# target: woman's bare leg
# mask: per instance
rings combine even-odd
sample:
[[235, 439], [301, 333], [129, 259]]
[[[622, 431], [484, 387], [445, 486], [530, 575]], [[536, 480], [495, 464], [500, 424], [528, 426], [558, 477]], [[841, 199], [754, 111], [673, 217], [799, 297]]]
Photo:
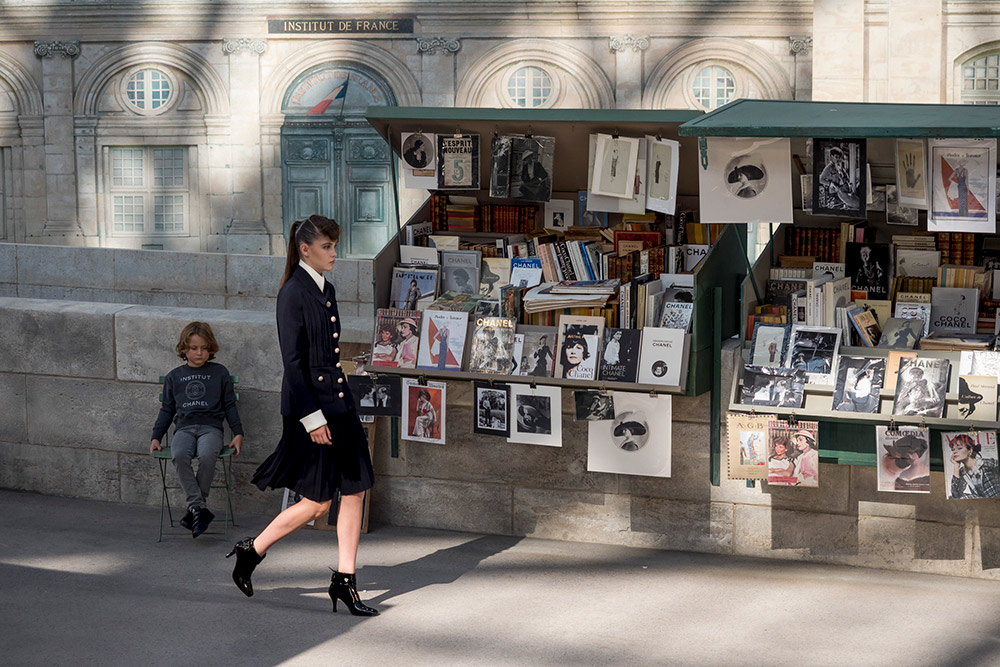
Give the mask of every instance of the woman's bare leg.
[[[303, 498], [280, 513], [254, 540], [254, 548], [262, 557], [271, 546], [307, 523], [328, 513], [332, 501], [318, 502]], [[355, 549], [356, 549], [359, 536], [355, 541]]]
[[342, 495], [337, 520], [338, 550], [338, 571], [345, 574], [354, 574], [356, 569], [356, 559], [360, 536], [361, 525], [363, 517], [364, 492], [356, 494]]

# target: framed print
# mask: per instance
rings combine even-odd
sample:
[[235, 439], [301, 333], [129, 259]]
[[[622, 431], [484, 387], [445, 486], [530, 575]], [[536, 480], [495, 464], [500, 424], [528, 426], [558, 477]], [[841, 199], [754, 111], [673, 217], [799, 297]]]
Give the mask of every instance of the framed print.
[[582, 421], [589, 421], [613, 419], [615, 415], [613, 394], [596, 390], [579, 390], [573, 392], [574, 398], [576, 419]]
[[347, 375], [348, 384], [354, 397], [359, 415], [388, 416], [398, 416], [402, 415], [401, 380], [400, 376], [381, 374], [376, 376], [362, 375]]
[[676, 208], [677, 184], [679, 157], [679, 143], [675, 141], [666, 139], [659, 139], [648, 134], [645, 138], [647, 147], [646, 170], [646, 209], [673, 215]]
[[422, 386], [417, 379], [403, 378], [402, 383], [403, 409], [400, 423], [401, 439], [440, 444], [445, 444], [446, 402], [446, 383], [430, 381]]
[[867, 194], [868, 190], [866, 154], [866, 142], [862, 140], [840, 139], [814, 139], [813, 170], [813, 214], [824, 214], [865, 218], [867, 214]]
[[931, 186], [927, 225], [928, 231], [937, 232], [995, 233], [996, 199], [996, 139], [974, 139], [970, 140], [929, 140]]
[[417, 189], [435, 189], [437, 185], [436, 170], [436, 135], [428, 133], [409, 133], [403, 132], [401, 136], [401, 154], [404, 164], [404, 183], [406, 188]]
[[751, 341], [750, 358], [750, 365], [759, 366], [780, 367], [787, 351], [789, 341], [790, 325], [775, 324], [760, 322], [755, 322]]
[[615, 416], [613, 420], [591, 421], [588, 425], [588, 446], [587, 471], [656, 477], [671, 477], [672, 420], [670, 396], [614, 391]]
[[791, 179], [790, 140], [786, 138], [754, 139], [708, 137], [707, 142], [708, 168], [699, 168], [700, 220], [713, 223], [737, 223], [760, 222], [777, 223], [792, 222], [793, 201]]
[[832, 384], [832, 377], [834, 360], [838, 351], [843, 330], [838, 327], [828, 327], [805, 325], [793, 325], [785, 367], [804, 371], [810, 383], [821, 384]]
[[510, 433], [510, 390], [508, 384], [476, 381], [473, 383], [474, 391], [473, 432], [478, 434], [508, 437]]
[[454, 135], [437, 135], [438, 147], [437, 155], [438, 159], [437, 170], [437, 190], [475, 190], [479, 189], [480, 138], [478, 134], [471, 134], [467, 135], [458, 134]]
[[510, 384], [510, 435], [507, 442], [557, 447], [562, 447], [561, 403], [561, 388], [557, 386], [537, 386], [533, 388], [529, 385], [521, 384]]
[[927, 180], [927, 167], [926, 146], [924, 140], [918, 139], [897, 139], [895, 144], [896, 170], [896, 185], [898, 189], [899, 205], [919, 209], [928, 209]]
[[615, 136], [598, 133], [595, 153], [593, 175], [590, 190], [593, 194], [631, 200], [634, 195], [639, 143], [637, 138]]
[[546, 229], [550, 229], [556, 231], [564, 231], [574, 224], [574, 201], [562, 199], [554, 199], [545, 203], [543, 225]]
[[728, 465], [728, 480], [745, 480], [766, 479], [768, 475], [767, 456], [767, 439], [769, 422], [777, 417], [773, 415], [761, 415], [729, 412], [726, 416], [726, 430], [728, 449], [727, 459]]

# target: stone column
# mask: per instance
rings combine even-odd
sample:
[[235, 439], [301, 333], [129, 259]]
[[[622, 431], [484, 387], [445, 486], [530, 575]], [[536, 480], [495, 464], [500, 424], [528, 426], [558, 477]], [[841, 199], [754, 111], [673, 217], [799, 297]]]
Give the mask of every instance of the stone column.
[[80, 53], [80, 41], [65, 42], [55, 41], [35, 41], [34, 52], [42, 61], [44, 130], [45, 146], [45, 178], [47, 205], [43, 234], [50, 236], [74, 236], [83, 234], [78, 219], [74, 151], [73, 86], [73, 61]]
[[817, 101], [865, 102], [866, 59], [865, 36], [865, 0], [813, 0], [813, 61], [812, 98]]
[[199, 188], [198, 199], [205, 204], [201, 208], [202, 218], [199, 222], [201, 250], [211, 252], [226, 252], [225, 236], [234, 221], [232, 163], [232, 154], [230, 136], [230, 120], [228, 116], [206, 114], [204, 118], [206, 129], [206, 144], [198, 150]]
[[942, 71], [943, 59], [943, 36], [944, 24], [942, 0], [888, 0], [887, 56], [887, 102], [900, 103], [946, 103], [945, 89], [946, 77]]
[[649, 45], [648, 37], [638, 37], [628, 34], [622, 37], [609, 37], [609, 48], [616, 56], [616, 75], [615, 108], [622, 109], [634, 109], [641, 108], [643, 72], [643, 51], [647, 49]]
[[253, 254], [269, 253], [270, 247], [267, 228], [264, 222], [260, 100], [260, 57], [267, 49], [267, 40], [257, 38], [224, 39], [222, 51], [229, 56], [229, 87], [231, 118], [231, 163], [233, 206], [233, 218], [226, 232], [224, 247], [226, 252]]
[[23, 205], [22, 212], [23, 225], [17, 239], [22, 242], [37, 243], [39, 238], [43, 235], [46, 224], [47, 207], [45, 173], [45, 137], [42, 117], [20, 117], [18, 120], [21, 138], [22, 158], [21, 166], [22, 184], [21, 192]]

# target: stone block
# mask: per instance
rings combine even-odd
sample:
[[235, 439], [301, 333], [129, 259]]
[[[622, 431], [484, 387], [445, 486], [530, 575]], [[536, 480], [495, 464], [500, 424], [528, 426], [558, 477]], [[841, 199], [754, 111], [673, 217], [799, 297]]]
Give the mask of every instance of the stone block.
[[358, 301], [358, 269], [362, 261], [346, 259], [338, 259], [334, 266], [333, 271], [326, 276], [334, 285], [338, 302], [354, 302]]
[[354, 343], [366, 343], [370, 345], [372, 340], [372, 333], [374, 329], [374, 316], [364, 317], [350, 317], [344, 316], [342, 320], [341, 336], [340, 340], [343, 342]]
[[126, 381], [157, 382], [159, 377], [181, 363], [174, 350], [180, 332], [187, 323], [197, 320], [209, 322], [221, 347], [217, 360], [239, 377], [242, 388], [269, 391], [280, 391], [282, 368], [277, 339], [277, 333], [273, 315], [267, 313], [187, 308], [165, 308], [136, 306], [120, 313], [115, 322], [118, 379]]
[[17, 286], [13, 283], [0, 283], [0, 297], [13, 298], [17, 296]]
[[770, 496], [772, 507], [776, 509], [838, 513], [848, 513], [857, 511], [850, 501], [851, 479], [850, 475], [851, 467], [832, 464], [821, 463], [819, 474], [820, 483], [818, 487], [791, 487], [763, 484], [763, 493]]
[[127, 452], [148, 451], [150, 432], [160, 406], [160, 389], [158, 384], [129, 383], [43, 376], [26, 376], [26, 397], [28, 428], [28, 441], [33, 444]]
[[479, 484], [423, 479], [384, 477], [377, 479], [372, 494], [371, 523], [388, 523], [394, 525], [465, 531], [493, 534], [511, 534], [511, 488], [497, 484]]
[[108, 501], [120, 501], [120, 493], [117, 454], [109, 452], [59, 447], [39, 446], [21, 443], [0, 443], [0, 487], [53, 495], [79, 497]]
[[276, 298], [272, 297], [232, 296], [227, 296], [225, 299], [225, 309], [230, 310], [242, 310], [264, 312], [274, 316], [276, 307]]
[[113, 314], [124, 307], [112, 304], [0, 298], [0, 372], [37, 373], [86, 378], [114, 378], [114, 345]]
[[118, 301], [118, 293], [112, 289], [103, 289], [37, 285], [28, 285], [22, 284], [17, 286], [17, 296], [27, 299], [41, 299], [61, 301], [72, 301], [114, 303]]
[[107, 249], [42, 245], [18, 244], [17, 249], [18, 283], [25, 285], [59, 286], [63, 287], [113, 289], [115, 285], [114, 264], [111, 251]]
[[26, 418], [25, 375], [17, 374], [0, 373], [0, 403], [3, 407], [0, 411], [0, 442], [22, 443], [27, 441]]
[[276, 297], [283, 272], [285, 263], [285, 257], [236, 254], [231, 254], [226, 257], [226, 294], [232, 296]]
[[[226, 252], [244, 255], [270, 255], [270, 236], [266, 233], [244, 234], [240, 234], [230, 234], [225, 236], [226, 246]], [[257, 210], [255, 216], [260, 217], [260, 211]], [[262, 232], [267, 228], [261, 228]]]
[[216, 169], [214, 168], [210, 170], [210, 195], [231, 195], [233, 191], [232, 176], [230, 169]]
[[[242, 376], [240, 381], [236, 386], [239, 397], [237, 405], [245, 435], [243, 451], [238, 459], [241, 463], [258, 465], [273, 452], [281, 437], [282, 431], [282, 418], [280, 412], [280, 394], [275, 392], [265, 392], [242, 389]], [[229, 435], [228, 428], [226, 432], [228, 439]]]
[[206, 294], [148, 291], [121, 290], [115, 293], [115, 300], [119, 303], [133, 305], [194, 309], [210, 309], [225, 310], [226, 298], [223, 294]]
[[709, 424], [711, 420], [711, 392], [706, 392], [696, 397], [678, 396], [673, 396], [672, 405], [672, 413], [674, 422], [689, 422], [703, 424]]
[[0, 284], [5, 283], [17, 283], [17, 273], [16, 252], [18, 245], [13, 243], [0, 243]]
[[119, 249], [114, 251], [115, 287], [120, 290], [141, 291], [151, 290], [198, 294], [224, 294], [226, 283], [226, 257], [220, 254], [208, 253], [186, 253]]
[[372, 450], [373, 465], [377, 481], [386, 476], [392, 476], [397, 477], [409, 475], [409, 459], [410, 445], [418, 446], [425, 443], [413, 443], [399, 439], [397, 456], [393, 458], [391, 448], [392, 430], [392, 420], [387, 417], [377, 417], [374, 438], [370, 445]]
[[972, 527], [958, 526], [884, 517], [862, 517], [859, 522], [859, 557], [850, 565], [960, 576], [968, 576], [971, 572]]
[[[621, 475], [621, 483], [620, 492], [633, 495], [684, 500], [695, 500], [708, 501], [713, 493], [710, 481], [709, 443], [710, 435], [707, 424], [674, 421], [672, 426], [671, 441], [672, 448], [671, 463], [671, 477], [667, 478]], [[587, 440], [587, 431], [583, 431], [582, 439]], [[673, 409], [677, 415], [676, 404]]]
[[631, 529], [628, 535], [628, 545], [675, 550], [721, 553], [731, 553], [733, 536], [733, 505], [729, 503], [703, 503], [632, 497], [631, 502]]
[[850, 563], [858, 554], [858, 520], [856, 516], [780, 510], [757, 506], [735, 505], [733, 517], [734, 553], [740, 555]]
[[625, 495], [540, 489], [514, 488], [513, 527], [514, 534], [540, 538], [620, 544], [623, 535], [630, 530], [631, 498]]
[[357, 302], [369, 304], [374, 303], [374, 287], [372, 283], [373, 277], [373, 262], [369, 260], [361, 260], [358, 265], [358, 295]]

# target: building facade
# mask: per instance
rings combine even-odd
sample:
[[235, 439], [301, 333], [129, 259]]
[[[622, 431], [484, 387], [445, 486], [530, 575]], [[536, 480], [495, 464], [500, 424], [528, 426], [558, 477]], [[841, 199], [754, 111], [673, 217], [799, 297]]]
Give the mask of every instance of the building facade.
[[7, 0], [0, 8], [0, 241], [281, 255], [291, 221], [317, 211], [343, 223], [342, 254], [361, 258], [376, 253], [426, 193], [402, 189], [397, 207], [391, 150], [363, 119], [369, 105], [618, 108], [712, 108], [736, 98], [998, 103], [1000, 3], [959, 0], [872, 0], [686, 1], [384, 2], [98, 2], [91, 0]]

